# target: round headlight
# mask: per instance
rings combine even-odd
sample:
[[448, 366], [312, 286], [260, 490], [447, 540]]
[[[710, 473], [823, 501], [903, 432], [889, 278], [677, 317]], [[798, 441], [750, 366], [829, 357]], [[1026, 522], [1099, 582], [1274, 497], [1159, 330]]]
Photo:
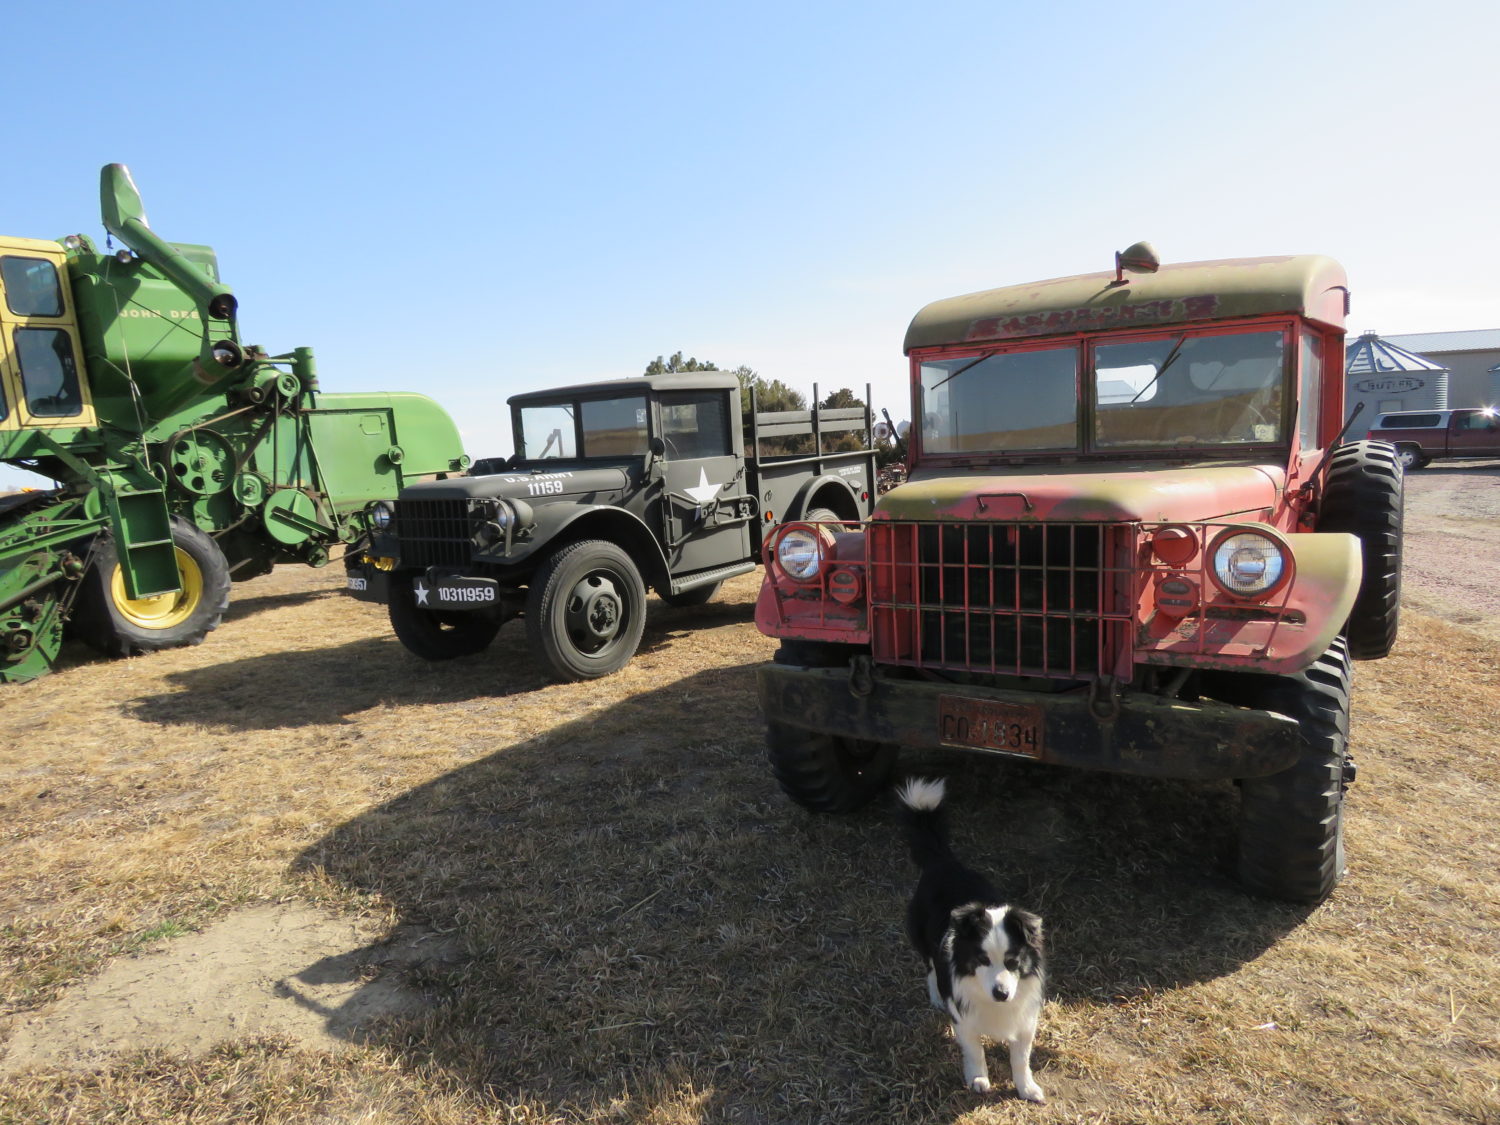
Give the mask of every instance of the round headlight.
[[376, 530], [385, 531], [390, 525], [394, 516], [394, 507], [389, 501], [377, 501], [371, 508], [371, 521]]
[[813, 580], [817, 575], [823, 558], [823, 541], [811, 528], [796, 526], [785, 531], [778, 539], [776, 549], [777, 561], [781, 568], [789, 577], [801, 581]]
[[1217, 582], [1225, 591], [1238, 596], [1253, 597], [1265, 594], [1280, 585], [1286, 570], [1286, 560], [1283, 547], [1278, 541], [1264, 534], [1246, 531], [1226, 533], [1215, 542], [1212, 552], [1213, 573]]
[[515, 522], [515, 511], [511, 505], [503, 500], [493, 501], [491, 516], [493, 521], [502, 531], [512, 526]]

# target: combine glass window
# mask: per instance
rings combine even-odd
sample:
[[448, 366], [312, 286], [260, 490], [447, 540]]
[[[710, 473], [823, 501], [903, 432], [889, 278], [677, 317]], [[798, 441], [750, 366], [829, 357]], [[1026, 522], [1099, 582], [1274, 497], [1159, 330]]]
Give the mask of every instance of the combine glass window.
[[16, 330], [14, 337], [16, 355], [20, 368], [23, 391], [27, 408], [33, 415], [41, 417], [65, 417], [79, 414], [83, 408], [77, 369], [70, 342], [65, 332], [57, 329], [22, 328]]
[[43, 316], [54, 317], [63, 315], [63, 304], [59, 278], [53, 263], [47, 260], [15, 256], [2, 256], [0, 260], [0, 279], [3, 283], [10, 312], [17, 316]]

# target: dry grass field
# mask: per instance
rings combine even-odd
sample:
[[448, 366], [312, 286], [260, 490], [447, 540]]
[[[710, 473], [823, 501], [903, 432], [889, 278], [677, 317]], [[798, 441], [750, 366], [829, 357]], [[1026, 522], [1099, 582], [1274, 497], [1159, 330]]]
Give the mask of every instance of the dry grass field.
[[[691, 611], [654, 604], [642, 653], [623, 673], [594, 684], [553, 685], [535, 670], [513, 623], [486, 656], [427, 666], [391, 637], [382, 611], [339, 594], [340, 572], [285, 569], [239, 588], [228, 620], [202, 647], [107, 664], [78, 649], [62, 673], [0, 695], [0, 1122], [156, 1123], [921, 1122], [1281, 1122], [1500, 1123], [1500, 687], [1496, 603], [1439, 581], [1417, 587], [1396, 654], [1357, 668], [1353, 749], [1361, 769], [1348, 812], [1349, 877], [1328, 903], [1312, 911], [1244, 897], [1222, 872], [1234, 790], [1073, 773], [953, 754], [909, 762], [950, 776], [956, 842], [1047, 918], [1054, 976], [1035, 1061], [1048, 1106], [1018, 1102], [992, 1049], [1001, 1096], [985, 1100], [960, 1089], [958, 1059], [902, 935], [901, 912], [913, 875], [887, 802], [846, 818], [813, 817], [777, 792], [763, 761], [752, 670], [772, 653], [750, 620], [758, 576], [737, 579], [714, 605]], [[1500, 529], [1500, 468], [1445, 470], [1412, 477], [1422, 536], [1410, 546], [1417, 571], [1462, 578]]]

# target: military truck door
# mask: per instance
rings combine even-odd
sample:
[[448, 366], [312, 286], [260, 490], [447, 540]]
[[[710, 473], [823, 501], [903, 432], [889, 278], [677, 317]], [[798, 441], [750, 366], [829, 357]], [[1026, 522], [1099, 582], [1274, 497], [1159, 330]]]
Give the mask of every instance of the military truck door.
[[745, 469], [739, 434], [737, 393], [726, 389], [661, 392], [657, 402], [657, 432], [665, 447], [662, 467], [664, 491], [662, 507], [663, 541], [673, 575], [744, 561], [751, 557], [748, 522], [741, 513], [738, 501], [746, 496]]

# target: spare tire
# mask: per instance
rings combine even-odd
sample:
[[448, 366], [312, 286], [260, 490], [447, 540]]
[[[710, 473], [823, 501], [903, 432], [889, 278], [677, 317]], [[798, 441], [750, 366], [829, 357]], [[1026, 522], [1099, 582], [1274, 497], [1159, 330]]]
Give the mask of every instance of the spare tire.
[[1330, 459], [1317, 521], [1317, 531], [1354, 534], [1360, 541], [1364, 570], [1361, 585], [1346, 628], [1349, 655], [1356, 660], [1381, 659], [1391, 651], [1398, 633], [1401, 576], [1404, 475], [1394, 447], [1386, 442], [1357, 441], [1335, 448]]

